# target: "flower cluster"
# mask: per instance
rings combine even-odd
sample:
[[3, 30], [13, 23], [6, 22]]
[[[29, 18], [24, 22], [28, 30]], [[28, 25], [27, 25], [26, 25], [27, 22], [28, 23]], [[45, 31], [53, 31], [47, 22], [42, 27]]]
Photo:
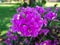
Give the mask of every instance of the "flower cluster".
[[[16, 9], [17, 13], [15, 14], [14, 15], [11, 20], [11, 24], [12, 24], [9, 29], [8, 33], [6, 34], [8, 38], [9, 39], [5, 40], [5, 43], [7, 43], [7, 40], [9, 44], [9, 41], [14, 40], [16, 41], [18, 38], [18, 36], [25, 37], [25, 38], [28, 37], [36, 38], [37, 37], [40, 35], [44, 34], [45, 37], [48, 33], [49, 31], [50, 33], [50, 29], [48, 27], [47, 29], [49, 22], [49, 21], [56, 20], [57, 16], [58, 15], [49, 8], [50, 9], [44, 9], [43, 7], [37, 6], [35, 7], [29, 7], [23, 8], [25, 7], [20, 7]], [[57, 45], [54, 40], [53, 44], [52, 41], [53, 40], [47, 40], [49, 39], [45, 40], [42, 42], [38, 44], [37, 42], [35, 45]], [[19, 35], [17, 36], [13, 35], [12, 33], [16, 33]], [[25, 42], [30, 42], [28, 40]], [[48, 12], [47, 13], [47, 11], [48, 11]], [[42, 38], [43, 38], [43, 37], [42, 36]], [[33, 39], [32, 38], [32, 40], [33, 40]], [[30, 43], [30, 45], [31, 45], [31, 44]]]
[[44, 8], [37, 6], [34, 8], [29, 7], [21, 9], [19, 7], [17, 10], [18, 13], [14, 15], [11, 21], [12, 25], [11, 27], [10, 27], [13, 32], [16, 32], [22, 36], [28, 37], [32, 36], [30, 37], [34, 37], [38, 36], [38, 35], [40, 31], [44, 24], [46, 27], [47, 23], [47, 20], [42, 18], [41, 15], [44, 14]]
[[[11, 29], [13, 31], [14, 31], [18, 32], [21, 36], [25, 36], [30, 37], [28, 36], [36, 37], [39, 33], [41, 29], [43, 26], [47, 26], [48, 22], [48, 20], [52, 20], [56, 19], [56, 15], [57, 16], [55, 12], [49, 11], [47, 14], [46, 12], [44, 8], [39, 6], [37, 6], [32, 8], [30, 7], [23, 8], [25, 7], [19, 8], [17, 10], [17, 14], [14, 15], [11, 21], [12, 24]], [[46, 14], [44, 14], [45, 12]]]

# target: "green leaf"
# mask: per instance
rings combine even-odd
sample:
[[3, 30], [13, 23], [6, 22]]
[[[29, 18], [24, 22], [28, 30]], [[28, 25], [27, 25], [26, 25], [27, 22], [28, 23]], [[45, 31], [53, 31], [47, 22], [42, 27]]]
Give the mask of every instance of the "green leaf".
[[56, 22], [55, 21], [51, 21], [53, 22], [50, 22], [49, 27], [51, 27], [55, 26]]
[[60, 21], [58, 21], [57, 23], [56, 21], [56, 25], [59, 29], [60, 27]]

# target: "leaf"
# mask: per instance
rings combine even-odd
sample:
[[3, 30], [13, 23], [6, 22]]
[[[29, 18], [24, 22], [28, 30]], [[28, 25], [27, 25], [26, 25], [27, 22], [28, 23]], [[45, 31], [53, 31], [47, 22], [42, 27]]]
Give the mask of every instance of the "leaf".
[[60, 28], [60, 21], [56, 22], [57, 29], [58, 28]]
[[49, 27], [51, 27], [55, 26], [56, 22], [52, 21], [49, 25]]
[[49, 24], [49, 27], [57, 26], [55, 27], [60, 28], [60, 21], [53, 21]]

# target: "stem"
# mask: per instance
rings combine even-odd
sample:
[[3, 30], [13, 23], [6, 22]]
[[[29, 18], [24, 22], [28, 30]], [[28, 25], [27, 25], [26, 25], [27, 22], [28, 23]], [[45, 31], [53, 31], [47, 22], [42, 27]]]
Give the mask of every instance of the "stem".
[[30, 39], [30, 43], [28, 44], [32, 45], [30, 44], [32, 40], [32, 36]]
[[40, 40], [41, 43], [42, 39], [46, 36], [44, 34], [43, 36]]

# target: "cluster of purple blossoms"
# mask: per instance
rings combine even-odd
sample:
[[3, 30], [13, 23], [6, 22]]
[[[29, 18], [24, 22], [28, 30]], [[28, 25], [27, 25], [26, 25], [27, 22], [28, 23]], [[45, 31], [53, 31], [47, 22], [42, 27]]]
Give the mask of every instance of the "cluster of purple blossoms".
[[[56, 14], [55, 13], [51, 11], [46, 14], [43, 13], [46, 13], [45, 12], [44, 8], [37, 6], [32, 8], [30, 7], [29, 7], [23, 8], [25, 7], [19, 8], [17, 10], [17, 14], [14, 14], [14, 15], [11, 21], [12, 24], [10, 28], [12, 32], [17, 32], [17, 33], [21, 35], [19, 36], [31, 37], [29, 36], [34, 37], [38, 36], [39, 33], [43, 26], [47, 26], [48, 21], [49, 20], [54, 20], [56, 18]], [[43, 14], [45, 15], [43, 15], [42, 17], [42, 13]], [[48, 19], [48, 20], [47, 20], [47, 19]]]
[[[12, 26], [10, 28], [14, 32], [16, 32], [21, 35], [21, 36], [30, 37], [30, 36], [35, 37], [38, 36], [39, 32], [43, 26], [44, 24], [46, 26], [47, 25], [47, 20], [46, 19], [44, 19], [41, 17], [41, 14], [43, 14], [44, 13], [44, 11], [42, 7], [35, 7], [35, 8], [31, 8], [31, 7], [24, 8], [20, 10], [20, 8], [17, 9], [17, 11], [18, 13], [13, 16], [12, 20], [11, 20]], [[37, 10], [37, 8], [40, 10]], [[40, 12], [42, 13], [40, 14]], [[20, 10], [20, 11], [19, 10]], [[45, 23], [44, 23], [45, 22]]]
[[[43, 27], [47, 27], [49, 25], [47, 25], [49, 20], [50, 21], [57, 19], [56, 18], [57, 14], [56, 13], [51, 11], [51, 9], [49, 12], [49, 9], [47, 13], [46, 14], [47, 9], [46, 11], [43, 7], [37, 6], [35, 7], [25, 7], [27, 8], [21, 7], [20, 9], [20, 7], [16, 9], [17, 11], [16, 15], [15, 13], [11, 20], [11, 24], [12, 24], [10, 28], [7, 34], [8, 38], [12, 40], [16, 40], [17, 38], [17, 36], [16, 36], [11, 33], [12, 31], [13, 33], [17, 33], [22, 37], [36, 37], [40, 34], [44, 34], [45, 37], [48, 33], [49, 31], [48, 27], [47, 29]], [[56, 43], [51, 43], [51, 40], [47, 40], [40, 43], [41, 44], [36, 43], [36, 45], [56, 45]], [[5, 42], [10, 41], [8, 39], [4, 42], [7, 43]], [[11, 31], [10, 33], [9, 31]]]

